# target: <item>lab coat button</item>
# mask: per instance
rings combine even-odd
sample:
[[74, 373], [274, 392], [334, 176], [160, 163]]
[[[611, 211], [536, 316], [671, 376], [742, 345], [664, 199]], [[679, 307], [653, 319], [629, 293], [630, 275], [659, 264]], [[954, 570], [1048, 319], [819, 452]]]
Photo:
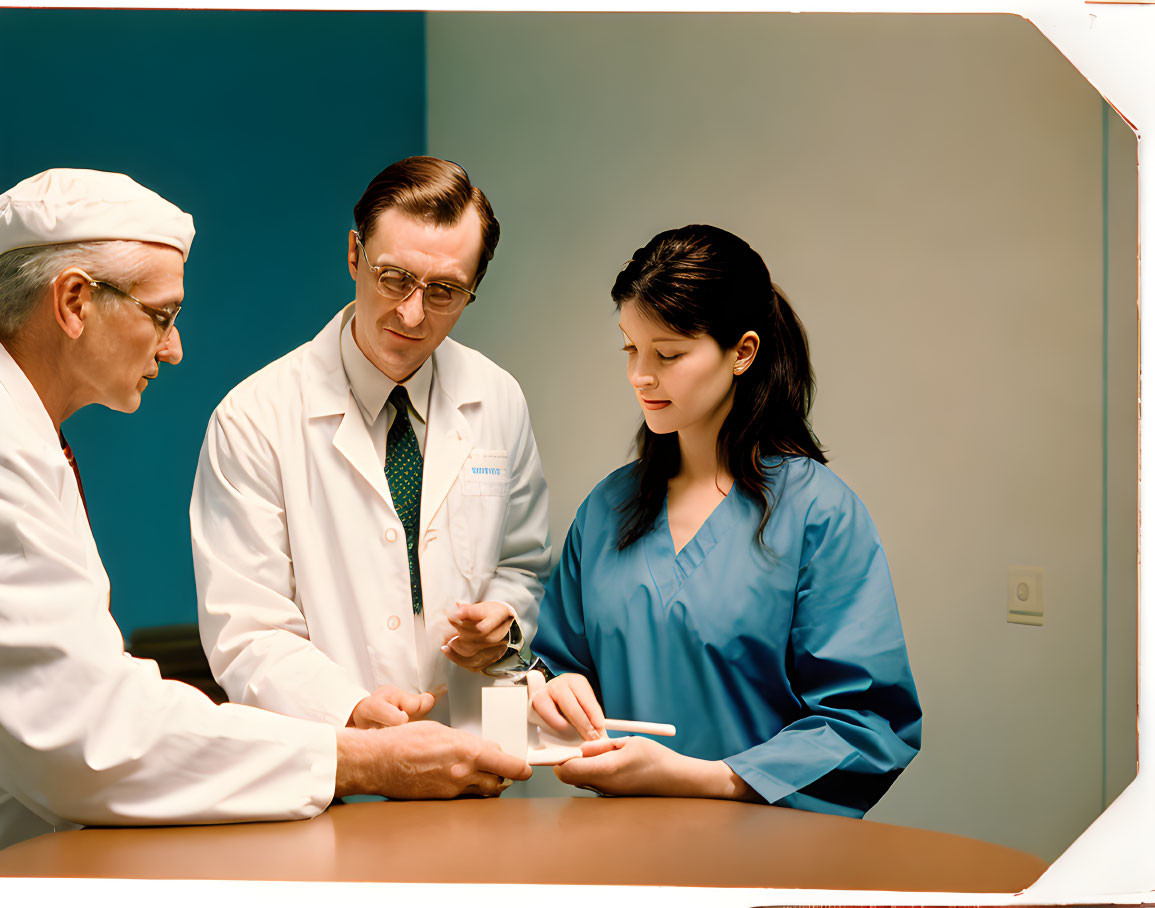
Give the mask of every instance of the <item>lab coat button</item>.
[[389, 630], [397, 630], [400, 626], [401, 622], [399, 617], [395, 616], [390, 616], [387, 621], [387, 626]]
[[398, 534], [394, 528], [390, 528], [386, 530], [384, 536], [385, 540], [390, 543], [396, 541]]

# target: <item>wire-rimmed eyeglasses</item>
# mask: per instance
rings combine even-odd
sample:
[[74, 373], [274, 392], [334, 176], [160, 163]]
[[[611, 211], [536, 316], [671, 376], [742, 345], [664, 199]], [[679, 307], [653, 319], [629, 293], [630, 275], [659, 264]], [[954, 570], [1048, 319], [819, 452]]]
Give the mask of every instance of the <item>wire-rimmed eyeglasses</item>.
[[92, 288], [101, 288], [111, 291], [133, 303], [152, 320], [158, 333], [158, 339], [162, 341], [168, 336], [182, 307], [180, 303], [171, 304], [163, 307], [152, 306], [141, 301], [126, 291], [108, 282], [94, 279], [81, 269], [76, 269], [88, 282]]
[[374, 265], [370, 263], [360, 236], [355, 233], [356, 241], [366, 265], [377, 278], [376, 287], [379, 294], [392, 301], [403, 302], [419, 287], [422, 291], [422, 302], [425, 309], [442, 314], [454, 313], [476, 298], [472, 291], [452, 282], [441, 280], [424, 282], [408, 271], [396, 265]]

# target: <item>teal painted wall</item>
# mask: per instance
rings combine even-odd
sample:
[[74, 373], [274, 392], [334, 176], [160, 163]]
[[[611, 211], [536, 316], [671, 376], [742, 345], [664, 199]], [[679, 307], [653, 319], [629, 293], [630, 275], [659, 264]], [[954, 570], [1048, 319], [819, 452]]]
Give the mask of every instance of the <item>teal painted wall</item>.
[[124, 171], [193, 214], [198, 232], [187, 267], [185, 307], [179, 319], [186, 359], [178, 367], [164, 366], [134, 415], [89, 406], [63, 425], [82, 468], [94, 533], [112, 585], [112, 610], [127, 639], [135, 627], [195, 620], [196, 609], [187, 513], [196, 462], [209, 414], [226, 392], [246, 375], [312, 337], [336, 309], [353, 296], [344, 256], [352, 206], [371, 177], [390, 161], [426, 150], [425, 15], [418, 13], [309, 13], [28, 10], [0, 10], [0, 38], [6, 75], [0, 90], [0, 184], [5, 188], [47, 167], [66, 166]]

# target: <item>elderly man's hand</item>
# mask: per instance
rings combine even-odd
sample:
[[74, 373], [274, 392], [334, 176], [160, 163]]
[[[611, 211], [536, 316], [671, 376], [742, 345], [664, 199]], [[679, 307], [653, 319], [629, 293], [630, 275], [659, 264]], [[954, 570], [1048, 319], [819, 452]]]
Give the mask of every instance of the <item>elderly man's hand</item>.
[[456, 611], [449, 616], [449, 622], [457, 633], [448, 638], [441, 649], [448, 659], [461, 666], [476, 671], [480, 671], [502, 658], [506, 651], [509, 632], [516, 613], [507, 603], [492, 601], [473, 603], [457, 603]]
[[433, 709], [437, 696], [444, 692], [444, 687], [436, 693], [427, 692], [415, 693], [406, 691], [391, 685], [385, 685], [378, 688], [367, 697], [357, 703], [347, 723], [347, 727], [364, 729], [394, 726], [404, 724], [411, 720], [421, 719]]
[[338, 757], [335, 796], [354, 794], [378, 794], [395, 799], [446, 799], [461, 796], [498, 796], [508, 785], [510, 780], [527, 780], [533, 772], [525, 760], [505, 754], [494, 742], [430, 721], [416, 721], [399, 726], [370, 730], [338, 729]]

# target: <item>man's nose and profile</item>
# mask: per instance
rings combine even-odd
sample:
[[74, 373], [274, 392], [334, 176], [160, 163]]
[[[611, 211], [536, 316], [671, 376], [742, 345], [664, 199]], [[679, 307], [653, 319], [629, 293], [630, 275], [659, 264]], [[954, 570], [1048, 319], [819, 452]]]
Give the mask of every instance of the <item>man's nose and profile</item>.
[[[132, 414], [151, 384], [185, 357], [179, 320], [194, 229], [192, 216], [124, 174], [75, 169], [45, 170], [0, 195], [0, 565], [0, 848], [47, 830], [80, 825], [149, 825], [309, 818], [349, 794], [412, 799], [496, 796], [531, 775], [527, 752], [508, 753], [482, 735], [477, 719], [482, 689], [540, 672], [529, 717], [544, 729], [581, 739], [553, 771], [562, 782], [608, 794], [722, 798], [862, 817], [919, 750], [922, 721], [886, 561], [869, 513], [826, 463], [808, 416], [814, 381], [803, 326], [757, 250], [718, 226], [686, 225], [644, 238], [619, 275], [606, 274], [603, 307], [618, 314], [629, 383], [641, 421], [634, 460], [600, 481], [577, 510], [563, 546], [551, 548], [546, 477], [522, 387], [506, 369], [451, 336], [467, 307], [485, 318], [485, 278], [502, 234], [492, 203], [458, 163], [421, 155], [385, 166], [354, 201], [343, 248], [352, 294], [316, 302], [312, 337], [237, 383], [211, 411], [195, 473], [189, 514], [200, 634], [209, 667], [231, 702], [221, 705], [130, 656], [108, 607], [112, 589], [91, 531], [80, 476], [85, 454], [66, 444], [63, 423], [90, 403]], [[673, 737], [608, 736], [615, 719], [674, 721]], [[189, 337], [188, 356], [212, 358], [211, 346]], [[737, 647], [756, 655], [741, 665], [717, 655]]]

